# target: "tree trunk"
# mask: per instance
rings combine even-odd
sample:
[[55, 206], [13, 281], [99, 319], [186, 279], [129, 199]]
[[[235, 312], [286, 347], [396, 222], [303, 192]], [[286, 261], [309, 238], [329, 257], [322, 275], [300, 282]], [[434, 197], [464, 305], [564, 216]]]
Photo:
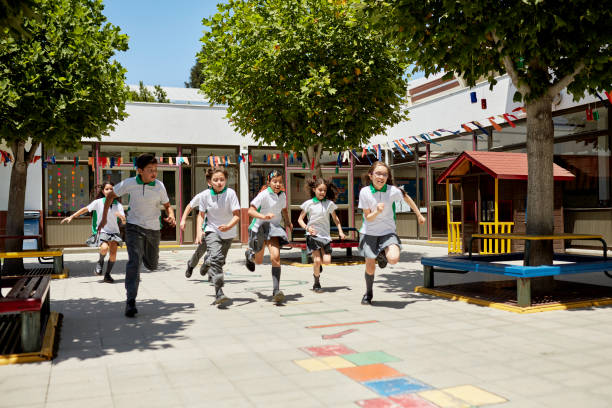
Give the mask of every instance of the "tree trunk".
[[[308, 167], [311, 171], [312, 175], [317, 178], [322, 178], [322, 171], [321, 166], [320, 159], [322, 152], [322, 144], [318, 144], [313, 146], [309, 146], [306, 152], [308, 163], [307, 162]], [[311, 168], [313, 157], [314, 159], [314, 168]]]
[[[548, 235], [553, 233], [554, 225], [554, 190], [553, 169], [554, 131], [552, 119], [552, 99], [546, 96], [526, 104], [527, 122], [528, 187], [527, 208], [527, 234]], [[545, 265], [551, 265], [553, 258], [553, 242], [549, 240], [542, 241], [531, 241], [529, 254], [526, 253], [525, 260], [530, 266]]]
[[[14, 157], [14, 161], [12, 164], [8, 205], [6, 231], [6, 235], [24, 235], [24, 212], [27, 178], [27, 170], [31, 155], [35, 153], [39, 143], [34, 143], [29, 152], [25, 150], [25, 140], [12, 143], [11, 147]], [[6, 259], [3, 265], [3, 272], [19, 273], [24, 271], [23, 259], [19, 258], [17, 259]], [[23, 239], [10, 239], [6, 241], [6, 250], [11, 252], [22, 250]]]

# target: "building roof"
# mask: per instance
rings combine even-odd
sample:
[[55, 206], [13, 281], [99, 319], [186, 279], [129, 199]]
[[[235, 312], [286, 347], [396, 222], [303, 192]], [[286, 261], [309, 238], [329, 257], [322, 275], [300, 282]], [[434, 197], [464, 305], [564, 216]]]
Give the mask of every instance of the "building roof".
[[[527, 153], [521, 153], [496, 152], [482, 151], [465, 151], [437, 178], [437, 183], [441, 183], [449, 177], [460, 177], [468, 173], [472, 166], [476, 166], [493, 177], [499, 179], [528, 180], [528, 168]], [[575, 177], [571, 172], [553, 163], [553, 176], [555, 181], [572, 181]]]

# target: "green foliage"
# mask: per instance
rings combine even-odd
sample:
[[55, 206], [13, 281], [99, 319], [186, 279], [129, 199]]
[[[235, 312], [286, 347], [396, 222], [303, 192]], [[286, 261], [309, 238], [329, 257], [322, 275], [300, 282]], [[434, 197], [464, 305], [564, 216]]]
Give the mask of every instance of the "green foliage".
[[496, 75], [507, 71], [520, 93], [514, 99], [531, 101], [566, 87], [576, 100], [587, 91], [610, 89], [612, 82], [612, 30], [608, 29], [612, 14], [610, 3], [585, 0], [567, 1], [538, 0], [364, 0], [366, 8], [375, 18], [378, 26], [385, 27], [391, 36], [405, 45], [417, 69], [429, 74], [445, 71], [458, 73], [466, 79], [470, 86], [485, 78], [494, 86]]
[[33, 14], [32, 9], [35, 3], [35, 0], [0, 0], [0, 37], [5, 37], [10, 33], [13, 35], [24, 35], [23, 26], [23, 21], [24, 17], [33, 18]]
[[128, 87], [126, 87], [128, 94], [128, 100], [134, 102], [150, 102], [165, 103], [169, 103], [170, 101], [167, 97], [167, 93], [162, 89], [160, 85], [154, 85], [154, 91], [152, 92], [144, 86], [143, 82], [139, 81], [139, 90], [132, 90]]
[[403, 53], [394, 47], [366, 22], [357, 20], [351, 1], [305, 0], [229, 0], [227, 4], [219, 4], [218, 13], [202, 21], [207, 29], [202, 39], [203, 49], [198, 55], [202, 68], [202, 89], [212, 103], [228, 104], [228, 118], [238, 132], [244, 135], [250, 134], [261, 143], [269, 144], [274, 143], [283, 150], [305, 150], [313, 145], [336, 151], [366, 143], [373, 135], [385, 133], [385, 128], [406, 118], [401, 106], [405, 96], [407, 64]]
[[195, 63], [192, 67], [190, 71], [190, 75], [189, 80], [188, 82], [184, 82], [186, 88], [200, 88], [202, 83], [201, 78], [202, 64], [197, 59]]
[[37, 0], [33, 11], [38, 18], [25, 19], [23, 28], [29, 38], [11, 35], [0, 39], [0, 140], [10, 145], [19, 141], [31, 139], [33, 143], [42, 142], [66, 150], [73, 150], [79, 146], [81, 138], [99, 138], [114, 128], [114, 122], [126, 118], [125, 107], [124, 68], [117, 62], [111, 59], [117, 50], [127, 51], [128, 36], [121, 34], [119, 28], [106, 22], [101, 0]]

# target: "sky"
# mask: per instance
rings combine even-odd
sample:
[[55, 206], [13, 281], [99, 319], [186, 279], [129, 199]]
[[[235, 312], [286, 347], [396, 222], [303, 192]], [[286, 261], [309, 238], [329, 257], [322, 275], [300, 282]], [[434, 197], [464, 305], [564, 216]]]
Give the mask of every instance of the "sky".
[[[109, 22], [120, 27], [121, 32], [129, 36], [129, 51], [116, 53], [116, 59], [127, 69], [126, 83], [132, 85], [143, 81], [145, 85], [158, 85], [170, 87], [184, 87], [184, 82], [188, 81], [191, 67], [195, 64], [195, 55], [201, 49], [200, 42], [203, 31], [202, 19], [217, 13], [216, 3], [223, 3], [223, 0], [102, 0], [105, 6], [104, 13]], [[415, 74], [412, 79], [420, 78], [423, 74]]]
[[141, 80], [147, 85], [157, 85], [173, 87], [184, 87], [184, 82], [188, 81], [191, 67], [195, 64], [195, 55], [199, 50], [203, 30], [202, 19], [216, 13], [216, 4], [223, 1], [217, 0], [102, 0], [105, 6], [104, 13], [109, 22], [120, 27], [122, 33], [129, 35], [129, 51], [116, 53], [116, 59], [127, 69], [126, 84], [137, 84]]

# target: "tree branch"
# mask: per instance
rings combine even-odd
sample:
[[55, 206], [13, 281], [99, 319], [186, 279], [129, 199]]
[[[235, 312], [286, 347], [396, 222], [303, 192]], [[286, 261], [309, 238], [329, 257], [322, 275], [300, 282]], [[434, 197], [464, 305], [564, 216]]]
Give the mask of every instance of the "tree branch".
[[[502, 61], [504, 66], [514, 85], [517, 89], [523, 96], [530, 93], [530, 87], [524, 83], [520, 84], [519, 81], [519, 76], [509, 55], [502, 55]], [[493, 39], [498, 48], [498, 50], [501, 54], [503, 48], [500, 40], [494, 29], [491, 33]]]
[[30, 163], [32, 160], [38, 147], [40, 144], [39, 140], [35, 142], [33, 141], [31, 146], [29, 150], [25, 153], [25, 161], [26, 163]]
[[580, 62], [574, 72], [565, 76], [551, 86], [547, 93], [552, 99], [565, 88], [574, 80], [575, 76], [579, 74], [585, 67], [585, 64], [582, 62]]

